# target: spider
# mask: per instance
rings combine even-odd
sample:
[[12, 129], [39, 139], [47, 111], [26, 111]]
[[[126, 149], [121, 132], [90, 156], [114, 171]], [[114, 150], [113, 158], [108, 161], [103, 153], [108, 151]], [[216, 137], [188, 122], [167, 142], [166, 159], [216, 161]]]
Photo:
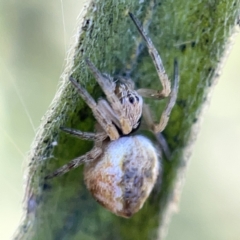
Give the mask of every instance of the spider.
[[[145, 201], [148, 197], [154, 186], [158, 176], [161, 171], [159, 155], [157, 149], [147, 137], [131, 134], [138, 129], [142, 115], [148, 127], [156, 136], [161, 145], [166, 146], [159, 135], [166, 127], [172, 109], [175, 104], [177, 96], [179, 78], [177, 61], [174, 61], [174, 84], [171, 91], [171, 84], [166, 73], [160, 57], [150, 38], [146, 34], [142, 28], [138, 19], [129, 13], [132, 20], [145, 41], [150, 55], [156, 68], [161, 83], [163, 87], [162, 91], [150, 89], [142, 89], [134, 90], [134, 85], [131, 80], [121, 79], [116, 83], [111, 77], [101, 73], [87, 58], [86, 63], [105, 94], [107, 100], [101, 99], [96, 102], [82, 85], [76, 81], [72, 76], [68, 79], [77, 90], [81, 97], [91, 109], [97, 121], [95, 133], [85, 132], [63, 127], [60, 129], [81, 139], [94, 141], [94, 147], [84, 155], [76, 158], [46, 177], [48, 179], [60, 175], [62, 175], [84, 163], [85, 164], [84, 175], [85, 184], [97, 201], [106, 208], [115, 214], [126, 218], [130, 217], [141, 209]], [[142, 97], [146, 97], [158, 99], [163, 99], [169, 97], [167, 104], [161, 116], [159, 123], [155, 124], [152, 118], [148, 105], [144, 104]]]

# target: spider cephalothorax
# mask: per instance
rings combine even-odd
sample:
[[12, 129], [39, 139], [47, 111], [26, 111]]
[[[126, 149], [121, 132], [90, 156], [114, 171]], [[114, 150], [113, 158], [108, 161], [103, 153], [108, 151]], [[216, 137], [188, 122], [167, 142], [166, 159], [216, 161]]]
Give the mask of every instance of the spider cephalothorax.
[[134, 90], [134, 86], [133, 82], [129, 79], [127, 80], [119, 80], [116, 85], [115, 91], [114, 91], [116, 95], [119, 99], [123, 107], [123, 110], [125, 114], [129, 119], [131, 123], [132, 128], [131, 132], [135, 129], [137, 129], [140, 123], [140, 119], [142, 115], [143, 101], [142, 97], [138, 94], [136, 90]]
[[[107, 75], [102, 73], [88, 60], [85, 61], [105, 94], [106, 99], [99, 99], [97, 103], [82, 85], [76, 81], [73, 77], [70, 77], [70, 81], [77, 90], [82, 98], [91, 109], [97, 121], [96, 133], [82, 132], [81, 131], [67, 128], [61, 128], [65, 131], [82, 139], [94, 141], [94, 147], [84, 155], [76, 158], [57, 170], [45, 178], [48, 179], [60, 175], [62, 175], [84, 163], [85, 164], [84, 177], [86, 185], [96, 200], [109, 210], [117, 215], [124, 217], [130, 217], [141, 208], [155, 185], [158, 176], [161, 172], [160, 161], [157, 149], [146, 137], [132, 134], [139, 126], [142, 115], [149, 130], [153, 132], [161, 144], [161, 138], [158, 137], [167, 125], [170, 114], [176, 100], [179, 80], [177, 62], [174, 63], [174, 84], [172, 90], [170, 82], [166, 74], [160, 57], [150, 38], [146, 34], [135, 17], [130, 13], [131, 18], [147, 44], [148, 50], [155, 66], [161, 83], [163, 87], [162, 91], [150, 89], [141, 89], [135, 90], [134, 85], [131, 81], [122, 79], [117, 82]], [[159, 123], [155, 124], [152, 118], [151, 112], [148, 106], [143, 103], [142, 96], [157, 99], [169, 98], [168, 102], [161, 116]]]

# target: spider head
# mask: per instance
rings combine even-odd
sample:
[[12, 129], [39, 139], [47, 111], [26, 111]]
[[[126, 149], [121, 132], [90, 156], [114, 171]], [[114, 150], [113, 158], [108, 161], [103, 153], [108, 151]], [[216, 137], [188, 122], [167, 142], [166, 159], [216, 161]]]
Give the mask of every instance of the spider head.
[[126, 81], [120, 81], [117, 85], [115, 91], [115, 92], [123, 106], [124, 115], [128, 118], [131, 124], [133, 130], [137, 128], [138, 128], [140, 121], [139, 121], [142, 115], [143, 100], [141, 96], [134, 90], [134, 86], [133, 82], [129, 80], [124, 80]]

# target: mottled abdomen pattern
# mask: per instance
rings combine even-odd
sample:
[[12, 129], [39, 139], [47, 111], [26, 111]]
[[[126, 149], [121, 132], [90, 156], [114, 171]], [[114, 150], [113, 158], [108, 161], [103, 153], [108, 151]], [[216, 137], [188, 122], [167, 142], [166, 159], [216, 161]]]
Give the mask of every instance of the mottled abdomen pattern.
[[145, 201], [148, 197], [154, 186], [160, 171], [159, 166], [158, 154], [155, 148], [152, 144], [146, 137], [137, 135], [139, 136], [130, 136], [122, 137], [115, 141], [109, 142], [105, 152], [96, 160], [85, 165], [85, 182], [87, 187], [98, 202], [115, 214], [126, 218], [130, 217], [140, 209], [141, 209]]

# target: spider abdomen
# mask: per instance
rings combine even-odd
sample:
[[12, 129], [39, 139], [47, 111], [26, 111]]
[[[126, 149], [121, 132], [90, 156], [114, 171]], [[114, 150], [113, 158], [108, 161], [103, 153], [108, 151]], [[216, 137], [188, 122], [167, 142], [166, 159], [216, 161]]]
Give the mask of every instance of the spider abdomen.
[[96, 160], [85, 165], [85, 182], [87, 187], [98, 202], [112, 212], [120, 216], [128, 218], [138, 211], [143, 205], [153, 188], [159, 173], [159, 163], [157, 151], [149, 140], [145, 137], [139, 135], [137, 136], [132, 136], [122, 137], [117, 140], [109, 142], [103, 154], [98, 158]]

